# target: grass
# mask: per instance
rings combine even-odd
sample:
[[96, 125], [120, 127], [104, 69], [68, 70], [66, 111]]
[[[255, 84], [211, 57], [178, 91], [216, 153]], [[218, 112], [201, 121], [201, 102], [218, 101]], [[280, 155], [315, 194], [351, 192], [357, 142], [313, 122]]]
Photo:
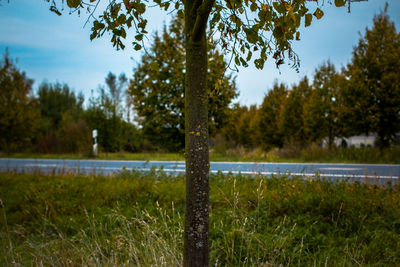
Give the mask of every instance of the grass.
[[[210, 151], [210, 161], [245, 162], [286, 162], [301, 163], [310, 162], [333, 163], [363, 163], [400, 164], [400, 148], [394, 147], [382, 150], [375, 148], [368, 147], [362, 148], [336, 148], [330, 151], [327, 149], [314, 146], [303, 149], [299, 149], [295, 147], [288, 147], [280, 149], [273, 149], [268, 152], [264, 152], [259, 149], [247, 150], [239, 148], [229, 150], [222, 152]], [[185, 161], [184, 153], [137, 153], [119, 152], [117, 153], [100, 153], [96, 159], [105, 160], [118, 160], [171, 161]], [[95, 159], [87, 155], [71, 154], [45, 154], [23, 153], [4, 153], [0, 152], [0, 158], [8, 157], [15, 158], [63, 159]]]
[[[32, 265], [71, 266], [81, 265], [96, 266], [130, 265], [135, 266], [180, 266], [182, 262], [183, 236], [184, 180], [183, 176], [169, 176], [156, 170], [146, 173], [125, 171], [112, 177], [66, 175], [61, 176], [34, 174], [0, 173], [0, 197], [2, 204], [0, 259], [0, 266]], [[216, 174], [211, 176], [210, 209], [210, 266], [267, 266], [271, 265], [330, 266], [371, 265], [392, 267], [400, 264], [400, 187], [388, 185], [384, 188], [373, 185], [340, 183], [334, 184], [326, 181], [297, 179], [252, 177]]]
[[184, 161], [184, 155], [177, 153], [130, 153], [126, 152], [108, 153], [101, 153], [96, 157], [89, 156], [84, 154], [51, 154], [29, 153], [8, 153], [0, 152], [0, 158], [27, 158], [50, 159], [87, 159], [110, 160], [141, 160], [148, 161], [152, 160], [161, 161]]

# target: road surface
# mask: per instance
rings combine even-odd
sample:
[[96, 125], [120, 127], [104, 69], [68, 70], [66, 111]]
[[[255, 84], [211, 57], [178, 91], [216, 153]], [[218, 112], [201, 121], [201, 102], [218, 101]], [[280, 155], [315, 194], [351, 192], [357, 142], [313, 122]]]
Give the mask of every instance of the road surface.
[[[227, 173], [249, 175], [261, 175], [266, 176], [286, 174], [292, 176], [301, 176], [306, 178], [313, 177], [327, 178], [334, 180], [345, 179], [349, 181], [370, 182], [376, 182], [382, 184], [389, 182], [393, 184], [397, 184], [400, 176], [400, 165], [380, 164], [338, 164], [316, 163], [271, 163], [249, 162], [211, 162], [209, 170], [213, 173]], [[185, 163], [180, 161], [131, 161], [109, 160], [62, 160], [40, 159], [24, 159], [2, 158], [0, 161], [0, 171], [5, 172], [5, 171], [30, 172], [38, 171], [46, 173], [51, 172], [61, 173], [65, 172], [84, 173], [82, 174], [94, 173], [108, 175], [120, 172], [123, 170], [130, 170], [147, 171], [153, 169], [162, 170], [171, 174], [179, 174], [185, 172]]]

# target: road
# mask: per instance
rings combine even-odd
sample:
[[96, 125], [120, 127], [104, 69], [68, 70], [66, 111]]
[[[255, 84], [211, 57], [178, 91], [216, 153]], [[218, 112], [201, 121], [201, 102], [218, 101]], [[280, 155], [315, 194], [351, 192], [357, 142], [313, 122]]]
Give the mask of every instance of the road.
[[[373, 181], [382, 184], [390, 181], [393, 184], [397, 184], [400, 176], [400, 165], [380, 164], [338, 164], [316, 163], [271, 163], [249, 162], [211, 162], [209, 170], [213, 173], [219, 173], [217, 172], [250, 175], [255, 175], [260, 174], [266, 176], [287, 174], [293, 176], [301, 176], [307, 178], [313, 176], [332, 179], [332, 180], [345, 179], [349, 181], [369, 182]], [[61, 160], [39, 159], [22, 159], [2, 158], [0, 161], [0, 172], [8, 171], [29, 172], [38, 171], [47, 173], [54, 172], [94, 173], [108, 175], [122, 171], [123, 169], [130, 170], [135, 169], [139, 171], [147, 171], [153, 169], [161, 169], [166, 172], [173, 174], [185, 173], [185, 163], [180, 161], [131, 161], [109, 160]]]

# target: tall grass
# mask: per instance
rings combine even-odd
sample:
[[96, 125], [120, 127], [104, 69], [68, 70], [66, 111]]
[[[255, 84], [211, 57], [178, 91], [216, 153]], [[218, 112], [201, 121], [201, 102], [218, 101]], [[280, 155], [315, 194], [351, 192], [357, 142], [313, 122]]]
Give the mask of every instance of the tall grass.
[[[180, 266], [182, 262], [183, 238], [184, 177], [171, 176], [155, 171], [149, 173], [125, 172], [112, 177], [67, 175], [63, 176], [12, 173], [0, 174], [0, 197], [3, 201], [1, 227], [0, 266], [26, 265], [43, 266]], [[367, 184], [332, 183], [317, 180], [281, 177], [265, 178], [216, 174], [211, 176], [210, 213], [210, 266], [238, 266], [299, 265], [303, 266], [370, 265], [400, 265], [400, 187], [389, 185], [385, 188]]]

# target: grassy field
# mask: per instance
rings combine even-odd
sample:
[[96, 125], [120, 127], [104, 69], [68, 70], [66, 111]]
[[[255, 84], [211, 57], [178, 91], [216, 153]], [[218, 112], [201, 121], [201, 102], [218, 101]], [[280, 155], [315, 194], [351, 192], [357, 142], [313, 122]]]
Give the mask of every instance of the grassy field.
[[[0, 266], [7, 266], [101, 266], [125, 265], [136, 266], [180, 266], [182, 261], [183, 236], [184, 180], [182, 176], [174, 177], [155, 171], [144, 173], [126, 171], [112, 177], [90, 176], [0, 173], [1, 224]], [[400, 266], [400, 188], [388, 185], [385, 189], [372, 185], [339, 183], [333, 184], [326, 181], [279, 178], [232, 176], [219, 174], [211, 176], [210, 217], [210, 266], [267, 266], [271, 265], [332, 266], [372, 265], [377, 266]]]
[[[301, 163], [306, 162], [344, 163], [381, 163], [400, 164], [400, 148], [395, 147], [382, 150], [375, 148], [337, 148], [330, 151], [328, 149], [314, 146], [301, 150], [293, 148], [274, 149], [268, 152], [264, 152], [257, 149], [249, 151], [242, 149], [235, 149], [222, 152], [216, 152], [211, 149], [210, 156], [210, 161], [247, 162], [297, 162]], [[184, 153], [137, 153], [119, 152], [117, 153], [100, 153], [96, 159], [105, 160], [140, 160], [173, 161], [185, 161]], [[0, 153], [0, 158], [8, 157], [15, 158], [30, 158], [53, 159], [95, 159], [87, 155], [69, 154], [44, 154], [22, 153]]]

